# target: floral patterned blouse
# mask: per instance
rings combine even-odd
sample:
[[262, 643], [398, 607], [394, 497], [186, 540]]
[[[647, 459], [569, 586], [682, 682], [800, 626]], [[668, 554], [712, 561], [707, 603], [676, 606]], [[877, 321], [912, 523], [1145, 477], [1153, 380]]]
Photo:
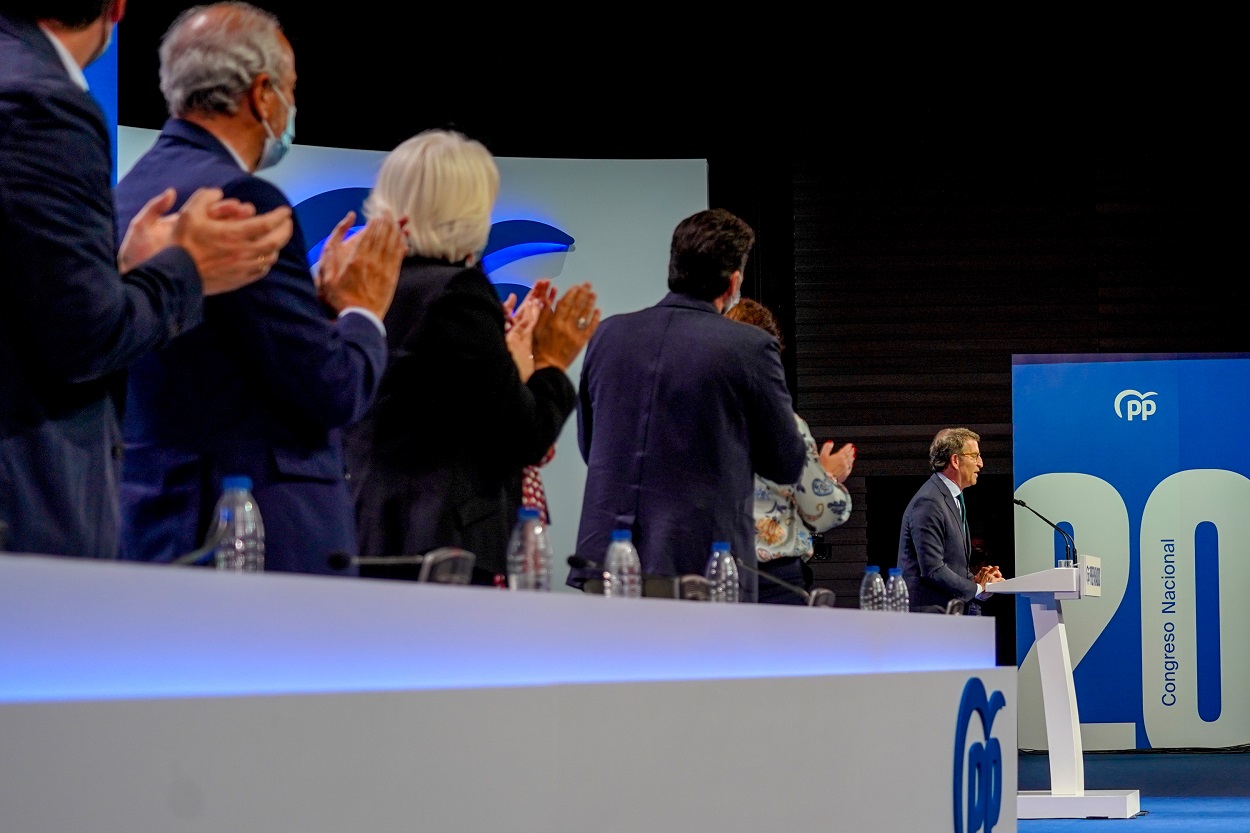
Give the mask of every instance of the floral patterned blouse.
[[798, 482], [791, 485], [780, 485], [757, 475], [755, 479], [754, 508], [757, 558], [761, 562], [797, 555], [806, 561], [813, 553], [812, 534], [826, 531], [845, 522], [849, 518], [852, 508], [851, 496], [844, 486], [828, 475], [821, 464], [816, 443], [806, 422], [795, 413], [795, 420], [807, 448], [806, 460]]

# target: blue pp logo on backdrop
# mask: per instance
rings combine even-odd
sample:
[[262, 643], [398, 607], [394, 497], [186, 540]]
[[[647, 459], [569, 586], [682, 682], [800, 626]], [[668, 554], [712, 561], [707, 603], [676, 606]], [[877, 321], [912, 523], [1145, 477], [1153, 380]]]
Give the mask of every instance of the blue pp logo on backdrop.
[[[1005, 696], [998, 690], [988, 696], [983, 683], [977, 676], [968, 680], [963, 693], [957, 720], [953, 772], [953, 808], [955, 833], [990, 833], [998, 822], [1001, 808], [1003, 788], [1003, 766], [1001, 744], [991, 735], [995, 715], [1006, 705]], [[978, 716], [983, 739], [968, 745], [967, 741], [974, 715]]]
[[1145, 421], [1156, 411], [1156, 402], [1149, 398], [1158, 394], [1154, 391], [1143, 393], [1127, 388], [1119, 393], [1114, 402], [1114, 407], [1117, 417], [1131, 422], [1136, 417], [1140, 417], [1141, 421]]
[[[516, 261], [542, 254], [569, 251], [575, 242], [574, 238], [561, 229], [541, 221], [529, 219], [512, 219], [493, 222], [486, 246], [482, 253], [480, 266], [491, 280], [502, 301], [510, 293], [515, 293], [520, 304], [531, 287], [496, 279], [494, 272]], [[348, 187], [328, 190], [307, 198], [294, 207], [298, 221], [307, 241], [314, 241], [307, 252], [309, 264], [316, 263], [333, 228], [350, 211], [354, 211], [359, 223], [347, 232], [348, 237], [363, 228], [363, 206], [370, 189], [362, 187]]]

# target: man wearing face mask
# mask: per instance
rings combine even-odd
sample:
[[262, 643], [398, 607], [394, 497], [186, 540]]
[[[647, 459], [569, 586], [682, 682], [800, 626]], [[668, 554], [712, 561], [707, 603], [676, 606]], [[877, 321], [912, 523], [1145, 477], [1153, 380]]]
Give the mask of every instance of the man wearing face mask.
[[245, 202], [221, 199], [220, 190], [187, 188], [181, 213], [168, 215], [176, 193], [162, 190], [134, 213], [134, 223], [117, 225], [112, 195], [112, 156], [104, 114], [90, 93], [83, 70], [104, 53], [126, 8], [126, 0], [0, 0], [0, 283], [5, 302], [0, 308], [0, 531], [8, 530], [6, 545], [11, 551], [109, 559], [117, 557], [119, 517], [118, 473], [122, 448], [113, 394], [121, 388], [119, 376], [132, 362], [200, 323], [205, 296], [230, 291], [259, 278], [293, 233], [289, 206], [259, 214]]
[[[266, 276], [253, 285], [206, 302], [204, 323], [133, 367], [129, 376], [123, 431], [127, 449], [122, 474], [123, 558], [167, 562], [202, 545], [223, 476], [248, 475], [265, 525], [265, 571], [355, 574], [340, 553], [355, 554], [357, 537], [343, 467], [340, 429], [359, 418], [370, 405], [386, 362], [387, 348], [382, 321], [392, 300], [404, 251], [397, 217], [380, 216], [349, 241], [329, 244], [340, 252], [331, 274], [322, 274], [320, 298], [307, 261], [307, 245], [299, 226]], [[186, 10], [170, 26], [160, 45], [160, 85], [171, 116], [154, 145], [117, 186], [119, 218], [124, 224], [150, 196], [173, 184], [180, 194], [207, 184], [263, 208], [290, 204], [283, 192], [254, 172], [278, 163], [294, 138], [296, 73], [293, 50], [274, 15], [242, 2], [221, 2]], [[348, 215], [335, 234], [351, 223]]]

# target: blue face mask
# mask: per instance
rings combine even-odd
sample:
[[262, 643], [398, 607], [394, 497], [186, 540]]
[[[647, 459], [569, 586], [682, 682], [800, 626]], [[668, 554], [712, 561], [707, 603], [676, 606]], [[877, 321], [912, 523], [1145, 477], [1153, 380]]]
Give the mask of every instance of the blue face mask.
[[275, 86], [274, 91], [287, 109], [287, 119], [285, 127], [280, 137], [274, 136], [267, 122], [262, 121], [266, 136], [260, 159], [257, 165], [257, 170], [272, 167], [282, 160], [292, 145], [295, 134], [295, 124], [296, 108], [288, 104], [280, 91]]

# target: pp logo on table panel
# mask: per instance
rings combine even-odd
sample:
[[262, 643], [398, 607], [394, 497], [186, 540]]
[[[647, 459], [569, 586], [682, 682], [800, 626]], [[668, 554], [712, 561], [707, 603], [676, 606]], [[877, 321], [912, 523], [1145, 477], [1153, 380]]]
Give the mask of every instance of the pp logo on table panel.
[[[956, 725], [953, 774], [953, 813], [955, 833], [990, 833], [999, 820], [1003, 790], [1003, 769], [1002, 750], [999, 740], [991, 735], [996, 714], [1007, 704], [1001, 690], [988, 695], [979, 677], [971, 677], [965, 685]], [[967, 741], [974, 716], [978, 716], [982, 739], [969, 745]]]

